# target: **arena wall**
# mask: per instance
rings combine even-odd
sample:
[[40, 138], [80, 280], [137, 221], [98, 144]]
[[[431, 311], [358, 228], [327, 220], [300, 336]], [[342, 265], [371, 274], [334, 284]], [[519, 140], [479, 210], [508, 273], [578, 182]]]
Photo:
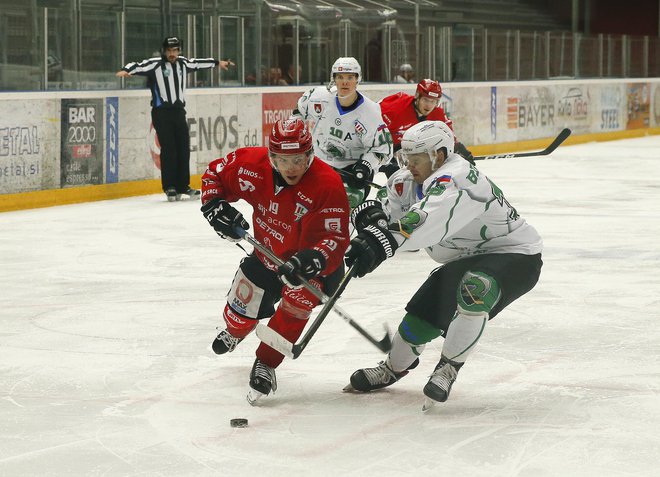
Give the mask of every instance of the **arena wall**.
[[[26, 93], [0, 93], [0, 212], [155, 193], [160, 192], [159, 149], [150, 116], [150, 96], [147, 90]], [[609, 79], [487, 83], [449, 83], [443, 87], [442, 105], [452, 119], [457, 137], [476, 155], [541, 149], [566, 126], [574, 132], [565, 144], [618, 139], [660, 133], [660, 79]], [[190, 89], [187, 93], [187, 109], [191, 138], [191, 163], [192, 185], [199, 186], [200, 177], [209, 162], [239, 147], [263, 145], [274, 121], [291, 115], [297, 99], [308, 87], [230, 88]], [[414, 93], [415, 85], [365, 85], [358, 88], [374, 101], [400, 90]]]

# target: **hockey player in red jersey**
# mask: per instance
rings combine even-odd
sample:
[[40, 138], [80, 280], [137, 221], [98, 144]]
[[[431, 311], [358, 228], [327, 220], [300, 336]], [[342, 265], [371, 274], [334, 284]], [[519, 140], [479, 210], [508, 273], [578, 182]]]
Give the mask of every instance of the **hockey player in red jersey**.
[[[414, 96], [401, 92], [383, 98], [379, 103], [381, 107], [382, 116], [391, 134], [394, 148], [395, 156], [401, 148], [401, 140], [405, 132], [414, 125], [426, 120], [441, 120], [453, 130], [453, 121], [447, 117], [445, 110], [439, 105], [442, 94], [442, 89], [438, 81], [423, 78], [418, 84]], [[455, 151], [471, 163], [474, 164], [473, 156], [467, 148], [461, 143], [456, 140]], [[398, 169], [397, 161], [394, 157], [390, 164], [381, 166], [380, 171], [385, 172], [388, 177]]]
[[[247, 221], [230, 203], [243, 199], [253, 207], [252, 222], [255, 238], [286, 262], [278, 267], [256, 250], [242, 261], [232, 283], [223, 315], [226, 328], [217, 335], [212, 347], [216, 354], [231, 352], [253, 330], [260, 319], [270, 318], [268, 326], [293, 343], [301, 334], [313, 309], [320, 301], [300, 284], [298, 276], [308, 280], [327, 294], [332, 294], [344, 274], [343, 255], [349, 243], [349, 205], [341, 178], [330, 166], [314, 157], [312, 137], [306, 125], [299, 118], [277, 122], [272, 129], [268, 147], [249, 147], [238, 149], [210, 163], [202, 179], [202, 213], [219, 236], [231, 241], [239, 241], [243, 231], [250, 228]], [[275, 370], [285, 357], [262, 342], [256, 350], [256, 358], [250, 374], [248, 400], [252, 405], [260, 397], [277, 389]]]

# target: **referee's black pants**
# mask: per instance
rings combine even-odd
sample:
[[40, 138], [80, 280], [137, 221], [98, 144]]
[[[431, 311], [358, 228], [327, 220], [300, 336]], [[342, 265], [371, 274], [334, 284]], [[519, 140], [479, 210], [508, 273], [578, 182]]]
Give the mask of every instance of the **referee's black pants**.
[[190, 177], [189, 161], [190, 157], [190, 138], [185, 109], [181, 108], [161, 108], [152, 108], [152, 123], [157, 133], [160, 146], [161, 179], [163, 192], [170, 188], [175, 188], [177, 193], [184, 193], [189, 189]]

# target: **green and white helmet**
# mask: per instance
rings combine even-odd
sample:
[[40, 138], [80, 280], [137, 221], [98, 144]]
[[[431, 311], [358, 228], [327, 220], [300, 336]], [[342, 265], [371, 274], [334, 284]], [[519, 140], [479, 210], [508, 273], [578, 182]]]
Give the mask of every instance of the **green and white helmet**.
[[331, 75], [330, 80], [331, 84], [334, 83], [334, 78], [336, 74], [341, 73], [350, 73], [357, 74], [358, 80], [358, 84], [361, 80], [361, 69], [360, 65], [356, 59], [352, 57], [339, 57], [334, 63], [331, 70]]
[[411, 127], [405, 132], [401, 141], [401, 155], [406, 163], [406, 156], [426, 152], [432, 164], [434, 163], [437, 151], [445, 147], [448, 155], [452, 154], [454, 150], [455, 137], [452, 130], [443, 121], [423, 121]]

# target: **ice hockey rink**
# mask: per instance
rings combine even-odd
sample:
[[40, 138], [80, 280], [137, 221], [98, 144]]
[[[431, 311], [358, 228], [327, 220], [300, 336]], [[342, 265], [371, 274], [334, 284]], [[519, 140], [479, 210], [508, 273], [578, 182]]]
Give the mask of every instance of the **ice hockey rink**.
[[[0, 214], [0, 475], [7, 476], [485, 476], [660, 476], [660, 135], [635, 139], [560, 147], [551, 156], [483, 161], [477, 165], [505, 192], [507, 198], [544, 237], [544, 266], [538, 286], [491, 321], [475, 353], [461, 370], [449, 400], [422, 414], [423, 388], [440, 355], [441, 338], [427, 347], [419, 367], [392, 387], [363, 396], [341, 392], [354, 369], [376, 365], [384, 356], [335, 314], [330, 315], [298, 360], [287, 360], [277, 369], [278, 391], [251, 408], [244, 397], [258, 339], [251, 335], [231, 354], [216, 357], [210, 349], [230, 282], [244, 251], [216, 236], [199, 212], [199, 202], [166, 203], [164, 194]], [[383, 334], [383, 322], [395, 330], [407, 300], [435, 266], [424, 252], [398, 254], [368, 277], [352, 280], [339, 304], [375, 336]], [[247, 428], [231, 428], [229, 420], [240, 416], [250, 420]]]

